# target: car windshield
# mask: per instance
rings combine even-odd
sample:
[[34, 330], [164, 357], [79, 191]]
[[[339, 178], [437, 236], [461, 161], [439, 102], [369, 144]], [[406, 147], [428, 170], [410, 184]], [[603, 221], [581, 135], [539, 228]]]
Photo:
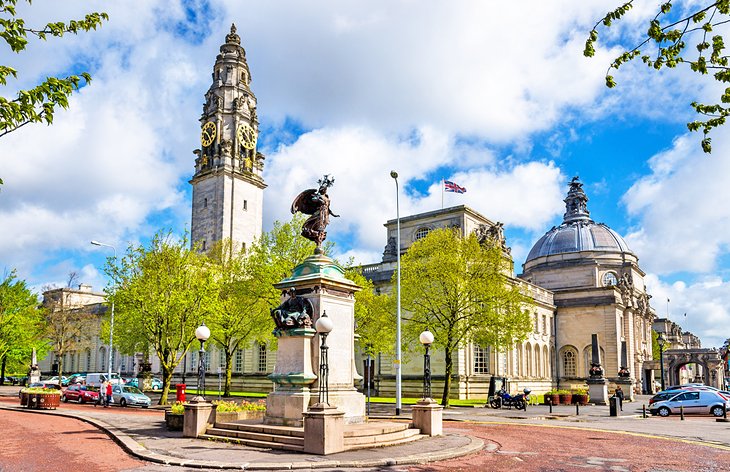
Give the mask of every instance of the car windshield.
[[127, 393], [141, 394], [142, 392], [137, 388], [133, 386], [124, 386], [123, 389], [124, 392]]

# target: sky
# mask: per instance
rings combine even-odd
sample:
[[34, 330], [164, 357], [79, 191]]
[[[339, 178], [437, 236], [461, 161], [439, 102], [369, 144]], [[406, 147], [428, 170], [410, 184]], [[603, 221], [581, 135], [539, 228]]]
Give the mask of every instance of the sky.
[[261, 127], [258, 150], [265, 154], [264, 230], [290, 218], [289, 207], [294, 196], [325, 174], [333, 174], [332, 209], [342, 217], [333, 219], [328, 231], [337, 258], [371, 264], [380, 261], [387, 237], [383, 224], [396, 216], [396, 190], [390, 171], [398, 171], [402, 216], [441, 208], [443, 178], [467, 188], [466, 194], [445, 194], [445, 206], [467, 204], [492, 220], [503, 222], [518, 274], [530, 247], [550, 228], [561, 223], [569, 180], [577, 174], [584, 183], [591, 217], [621, 233], [639, 258], [657, 315], [669, 318], [700, 337], [704, 347], [720, 346], [730, 335], [730, 213], [730, 126], [712, 133], [714, 153], [702, 154], [699, 135], [687, 132], [686, 123], [696, 118], [689, 104], [719, 96], [717, 85], [685, 70], [656, 73], [637, 63], [615, 73], [618, 88], [606, 89], [604, 76], [621, 43], [631, 46], [659, 3], [639, 1], [623, 23], [602, 36], [615, 42], [598, 44], [596, 58], [581, 55], [588, 30], [619, 2], [574, 0], [506, 2], [487, 1], [383, 0], [238, 1], [230, 0], [65, 1], [35, 0], [31, 7], [21, 2], [19, 12], [29, 26], [80, 17], [91, 11], [106, 11], [111, 18], [96, 32], [32, 43], [21, 55], [0, 46], [0, 64], [16, 67], [20, 75], [0, 91], [6, 97], [47, 77], [89, 71], [94, 80], [72, 96], [68, 110], [58, 110], [52, 126], [33, 123], [0, 139], [0, 271], [14, 270], [36, 290], [51, 284], [64, 286], [70, 271], [99, 291], [109, 282], [102, 269], [113, 249], [90, 245], [91, 239], [113, 245], [118, 253], [166, 228], [180, 235], [190, 227], [193, 150], [199, 147], [200, 114], [217, 52], [233, 22], [237, 25], [251, 71]]

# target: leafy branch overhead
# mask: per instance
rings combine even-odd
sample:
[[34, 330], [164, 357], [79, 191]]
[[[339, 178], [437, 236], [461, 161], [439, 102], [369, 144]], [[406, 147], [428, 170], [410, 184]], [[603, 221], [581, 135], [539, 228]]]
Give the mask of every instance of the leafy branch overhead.
[[[611, 72], [638, 57], [648, 67], [656, 70], [686, 66], [692, 71], [702, 75], [711, 74], [716, 81], [726, 85], [716, 104], [707, 104], [692, 102], [691, 106], [703, 118], [686, 124], [690, 131], [702, 130], [703, 134], [701, 145], [704, 152], [710, 153], [712, 149], [709, 134], [712, 129], [724, 124], [730, 113], [730, 68], [725, 50], [724, 38], [717, 29], [730, 22], [730, 0], [722, 0], [713, 2], [692, 2], [686, 1], [682, 8], [674, 6], [683, 2], [668, 1], [660, 5], [659, 11], [649, 22], [648, 29], [642, 41], [617, 57], [609, 67], [606, 76], [606, 85], [611, 88], [617, 85]], [[632, 0], [607, 13], [591, 30], [583, 52], [586, 57], [593, 57], [595, 53], [595, 45], [599, 38], [598, 30], [602, 27], [608, 28], [623, 17], [634, 6]]]
[[[65, 78], [51, 77], [32, 88], [18, 91], [15, 98], [0, 97], [0, 137], [12, 132], [29, 123], [42, 121], [48, 124], [52, 123], [56, 107], [68, 108], [69, 98], [74, 90], [78, 90], [82, 82], [87, 83], [91, 82], [91, 76], [84, 72], [77, 75], [71, 75]], [[52, 22], [39, 29], [26, 26], [25, 21], [17, 16], [16, 7], [18, 0], [0, 0], [0, 36], [14, 53], [20, 53], [25, 50], [29, 42], [29, 36], [45, 41], [49, 36], [56, 37], [94, 30], [101, 26], [102, 22], [109, 19], [108, 14], [95, 12], [86, 15], [83, 19], [66, 22]], [[9, 77], [18, 79], [18, 70], [5, 65], [0, 65], [0, 86], [7, 86]], [[30, 4], [32, 0], [25, 0]]]

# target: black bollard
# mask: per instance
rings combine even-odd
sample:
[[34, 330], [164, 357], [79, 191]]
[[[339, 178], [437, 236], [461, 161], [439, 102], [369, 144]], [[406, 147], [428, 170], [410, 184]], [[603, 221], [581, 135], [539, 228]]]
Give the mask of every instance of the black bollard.
[[580, 414], [579, 407], [579, 403], [576, 403], [576, 415], [579, 416]]
[[553, 412], [552, 405], [552, 399], [550, 398], [548, 399], [549, 409], [549, 413], [553, 414], [551, 413]]
[[646, 406], [644, 403], [642, 406], [642, 415], [645, 420], [647, 418], [646, 413]]
[[684, 410], [682, 405], [680, 405], [680, 416], [681, 420], [685, 420], [684, 414]]

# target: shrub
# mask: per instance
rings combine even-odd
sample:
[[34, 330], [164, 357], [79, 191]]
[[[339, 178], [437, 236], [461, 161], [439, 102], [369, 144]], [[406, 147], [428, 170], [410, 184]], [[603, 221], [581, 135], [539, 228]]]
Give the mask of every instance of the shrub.
[[183, 415], [184, 413], [184, 405], [185, 403], [178, 401], [172, 404], [171, 403], [170, 414], [177, 415]]
[[21, 390], [21, 393], [34, 394], [56, 394], [60, 395], [61, 391], [57, 389], [50, 388], [36, 387], [26, 387]]
[[565, 395], [570, 394], [572, 393], [568, 390], [562, 389], [557, 391], [557, 394], [561, 395]]
[[266, 411], [266, 406], [265, 401], [261, 400], [254, 402], [249, 402], [244, 400], [240, 404], [233, 401], [214, 401], [213, 403], [217, 405], [217, 411], [222, 413], [227, 412], [252, 411]]
[[588, 393], [588, 389], [584, 388], [578, 388], [573, 390], [573, 394], [578, 395], [587, 395]]

